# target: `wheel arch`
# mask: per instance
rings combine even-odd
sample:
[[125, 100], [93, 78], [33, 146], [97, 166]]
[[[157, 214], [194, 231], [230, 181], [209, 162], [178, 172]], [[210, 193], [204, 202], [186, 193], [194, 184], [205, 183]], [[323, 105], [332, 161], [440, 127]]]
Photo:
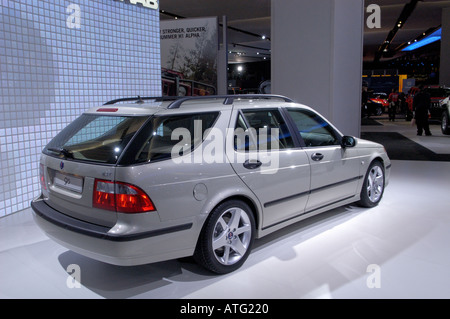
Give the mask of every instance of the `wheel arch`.
[[255, 235], [259, 238], [259, 231], [261, 227], [262, 223], [262, 211], [256, 198], [253, 198], [247, 194], [243, 193], [231, 193], [216, 200], [211, 200], [205, 209], [202, 215], [203, 215], [201, 229], [202, 231], [204, 227], [206, 222], [211, 212], [217, 207], [225, 202], [232, 200], [239, 200], [247, 204], [250, 208], [253, 216], [255, 220], [256, 231]]
[[260, 228], [260, 222], [261, 220], [259, 211], [255, 202], [250, 198], [244, 195], [238, 194], [226, 198], [224, 199], [219, 203], [214, 207], [216, 207], [225, 202], [231, 200], [239, 200], [245, 203], [249, 206], [252, 211], [253, 216], [255, 220], [256, 230]]

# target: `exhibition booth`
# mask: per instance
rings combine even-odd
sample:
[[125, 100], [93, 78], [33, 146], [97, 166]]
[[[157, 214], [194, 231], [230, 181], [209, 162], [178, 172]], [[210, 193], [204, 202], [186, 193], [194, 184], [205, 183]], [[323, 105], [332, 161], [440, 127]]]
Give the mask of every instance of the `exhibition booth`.
[[[361, 88], [365, 82], [375, 84], [375, 71], [365, 72], [365, 33], [383, 31], [381, 43], [385, 44], [391, 25], [378, 27], [377, 14], [395, 7], [397, 16], [406, 12], [431, 9], [416, 2], [341, 0], [311, 1], [264, 1], [265, 14], [245, 19], [248, 4], [239, 5], [238, 1], [209, 8], [204, 0], [204, 13], [195, 15], [176, 7], [180, 2], [140, 0], [1, 0], [0, 5], [0, 71], [0, 299], [100, 299], [104, 298], [183, 299], [385, 299], [448, 298], [450, 253], [449, 247], [448, 190], [450, 178], [450, 138], [441, 132], [439, 120], [430, 122], [432, 136], [419, 136], [408, 118], [399, 117], [390, 122], [384, 112], [365, 120], [361, 116]], [[244, 185], [249, 185], [247, 205], [256, 211], [258, 206], [267, 214], [255, 215], [255, 231], [258, 235], [243, 267], [219, 276], [197, 265], [199, 253], [176, 258], [162, 258], [153, 263], [126, 266], [99, 261], [50, 239], [33, 216], [37, 210], [30, 204], [37, 199], [47, 199], [51, 187], [63, 186], [57, 197], [71, 193], [73, 199], [52, 208], [72, 209], [85, 179], [77, 175], [89, 164], [99, 169], [90, 186], [89, 205], [77, 208], [96, 213], [92, 207], [105, 209], [111, 194], [115, 196], [110, 210], [120, 214], [117, 204], [125, 195], [130, 203], [138, 195], [147, 200], [147, 194], [133, 182], [115, 179], [115, 175], [141, 181], [145, 170], [137, 155], [129, 153], [133, 146], [139, 155], [152, 145], [151, 136], [166, 137], [167, 123], [158, 127], [149, 119], [163, 109], [161, 116], [184, 115], [181, 104], [192, 105], [189, 97], [198, 97], [199, 105], [191, 114], [210, 106], [210, 113], [217, 112], [202, 133], [228, 116], [226, 124], [233, 128], [240, 126], [247, 134], [243, 149], [251, 144], [250, 124], [285, 130], [282, 138], [292, 138], [292, 148], [284, 151], [286, 158], [305, 148], [305, 162], [291, 161], [281, 162], [288, 196], [276, 199], [271, 197], [276, 190], [267, 188], [276, 180], [255, 174], [262, 162], [245, 162], [229, 166], [228, 179], [232, 173]], [[158, 166], [147, 179], [149, 185], [162, 176], [174, 176], [161, 184], [176, 207], [166, 218], [160, 216], [134, 224], [128, 215], [120, 223], [104, 226], [101, 215], [92, 217], [89, 231], [99, 237], [126, 242], [129, 238], [117, 239], [123, 228], [146, 229], [156, 245], [169, 245], [168, 238], [159, 235], [197, 227], [199, 232], [207, 227], [207, 217], [232, 196], [218, 186], [213, 188], [208, 183], [219, 178], [206, 167], [196, 173], [197, 182], [189, 193], [201, 213], [194, 219], [186, 218], [181, 226], [175, 222], [191, 206], [181, 203], [185, 189], [180, 186], [189, 174], [188, 170], [173, 170], [158, 159]], [[101, 127], [87, 124], [56, 148], [48, 144], [85, 112], [97, 118], [107, 115], [115, 119], [150, 117], [130, 126], [136, 133], [127, 140], [128, 128], [115, 139], [128, 141], [113, 152], [128, 151], [129, 163], [118, 153], [114, 161], [92, 159], [83, 152], [75, 156], [70, 147], [86, 136], [102, 137], [113, 129], [119, 132], [121, 123], [109, 122]], [[382, 200], [367, 208], [348, 201], [354, 194], [344, 196], [343, 206], [335, 205], [343, 198], [335, 199], [288, 218], [276, 219], [293, 207], [275, 205], [305, 196], [304, 207], [328, 193], [323, 190], [353, 183], [357, 200], [367, 186], [366, 172], [372, 161], [379, 162], [386, 184]], [[398, 84], [427, 82], [445, 87], [450, 72], [447, 60], [450, 55], [450, 11], [448, 1], [431, 1], [441, 21], [435, 46], [439, 45], [440, 68], [426, 79], [404, 75], [386, 68], [379, 78], [393, 74]], [[282, 102], [305, 105], [321, 116], [314, 126], [297, 122], [290, 109], [274, 102], [281, 97]], [[309, 154], [307, 138], [319, 128], [336, 137], [336, 141], [318, 145]], [[336, 172], [330, 163], [337, 158], [342, 159], [340, 172], [355, 174], [321, 185], [312, 183], [314, 174], [330, 179]], [[308, 175], [308, 188], [296, 190], [289, 176], [294, 177], [300, 166]], [[270, 126], [253, 114], [261, 105], [271, 110], [270, 119], [277, 126]], [[400, 63], [399, 56], [388, 57], [393, 49], [383, 46], [382, 63]], [[228, 222], [226, 247], [239, 250], [232, 238], [238, 236]], [[85, 221], [77, 217], [64, 229], [80, 233]], [[132, 144], [145, 134], [146, 128], [153, 133], [140, 148]], [[335, 146], [332, 160], [321, 161], [330, 145]], [[203, 308], [180, 308], [180, 314], [200, 312]], [[215, 191], [224, 198], [213, 205], [210, 195]], [[253, 87], [241, 87], [244, 71]], [[123, 111], [122, 102], [132, 103], [133, 113]], [[444, 113], [446, 107], [443, 96], [435, 105]], [[221, 96], [220, 107], [212, 103], [208, 96]], [[63, 224], [67, 215], [51, 220], [44, 221]], [[158, 111], [141, 112], [153, 102]], [[356, 157], [359, 164], [350, 170], [347, 164]], [[270, 34], [261, 33], [262, 24], [269, 24]], [[299, 217], [315, 210], [320, 213], [305, 219]], [[154, 221], [164, 223], [164, 229], [153, 228]], [[366, 155], [366, 150], [378, 148], [377, 155]], [[259, 309], [264, 313], [271, 312], [262, 303]], [[238, 37], [249, 37], [253, 40], [237, 42]], [[434, 21], [428, 33], [436, 35]], [[258, 197], [260, 188], [265, 191], [264, 200]], [[237, 228], [249, 222], [245, 215]], [[261, 203], [251, 206], [252, 195]], [[198, 241], [190, 234], [185, 243]], [[379, 146], [364, 142], [361, 138], [377, 142]], [[281, 225], [272, 232], [266, 230], [274, 225]], [[113, 139], [103, 138], [103, 147]], [[247, 55], [248, 64], [238, 62]], [[242, 100], [250, 105], [240, 109]], [[216, 223], [226, 225], [227, 217]], [[94, 148], [86, 143], [84, 151]], [[251, 93], [249, 100], [240, 95]]]

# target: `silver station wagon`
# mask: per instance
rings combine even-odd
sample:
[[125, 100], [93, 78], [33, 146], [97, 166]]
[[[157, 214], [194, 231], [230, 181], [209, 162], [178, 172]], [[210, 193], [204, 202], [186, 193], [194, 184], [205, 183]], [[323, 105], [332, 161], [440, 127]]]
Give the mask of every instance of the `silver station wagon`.
[[91, 258], [115, 265], [137, 265], [191, 256], [200, 264], [215, 273], [224, 274], [238, 269], [249, 256], [254, 240], [301, 220], [340, 206], [355, 203], [365, 207], [375, 207], [381, 200], [389, 178], [391, 164], [383, 145], [344, 135], [313, 109], [278, 95], [234, 95], [220, 96], [173, 98], [142, 97], [118, 99], [88, 110], [59, 133], [43, 150], [40, 163], [40, 178], [42, 194], [31, 203], [35, 221], [48, 236], [69, 249]]

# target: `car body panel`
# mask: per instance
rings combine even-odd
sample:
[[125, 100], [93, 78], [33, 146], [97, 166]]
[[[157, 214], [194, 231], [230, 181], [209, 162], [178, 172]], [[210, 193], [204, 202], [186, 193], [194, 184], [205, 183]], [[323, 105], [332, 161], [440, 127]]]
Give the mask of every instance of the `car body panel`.
[[305, 149], [309, 158], [318, 153], [322, 154], [325, 157], [319, 162], [310, 160], [311, 174], [311, 189], [306, 210], [312, 210], [317, 208], [341, 200], [339, 199], [348, 198], [354, 196], [357, 191], [358, 182], [361, 178], [360, 169], [360, 160], [358, 148], [343, 148], [339, 146], [327, 146], [329, 147], [307, 148]]

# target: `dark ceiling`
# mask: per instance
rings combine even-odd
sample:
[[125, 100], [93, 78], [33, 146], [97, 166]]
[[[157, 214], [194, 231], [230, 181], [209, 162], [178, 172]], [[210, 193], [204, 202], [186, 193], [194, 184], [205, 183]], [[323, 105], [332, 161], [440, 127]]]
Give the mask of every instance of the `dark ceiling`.
[[[221, 23], [223, 15], [227, 16], [228, 23], [228, 35], [229, 63], [239, 63], [261, 61], [265, 58], [270, 60], [271, 0], [228, 0], [224, 1], [196, 0], [183, 1], [179, 0], [160, 0], [161, 19], [174, 19], [175, 16], [189, 18], [218, 16]], [[396, 49], [401, 45], [413, 40], [425, 32], [440, 26], [442, 8], [450, 7], [450, 1], [444, 0], [365, 0], [365, 8], [372, 3], [380, 6], [381, 28], [370, 29], [365, 25], [364, 36], [364, 62], [371, 62], [375, 59], [384, 60], [400, 56]], [[398, 21], [406, 16], [407, 20], [400, 28], [396, 28]], [[381, 47], [385, 42], [390, 39], [389, 46]], [[368, 18], [370, 13], [365, 12], [364, 17]], [[263, 35], [267, 37], [265, 40], [261, 39]], [[380, 56], [376, 55], [380, 49]]]

